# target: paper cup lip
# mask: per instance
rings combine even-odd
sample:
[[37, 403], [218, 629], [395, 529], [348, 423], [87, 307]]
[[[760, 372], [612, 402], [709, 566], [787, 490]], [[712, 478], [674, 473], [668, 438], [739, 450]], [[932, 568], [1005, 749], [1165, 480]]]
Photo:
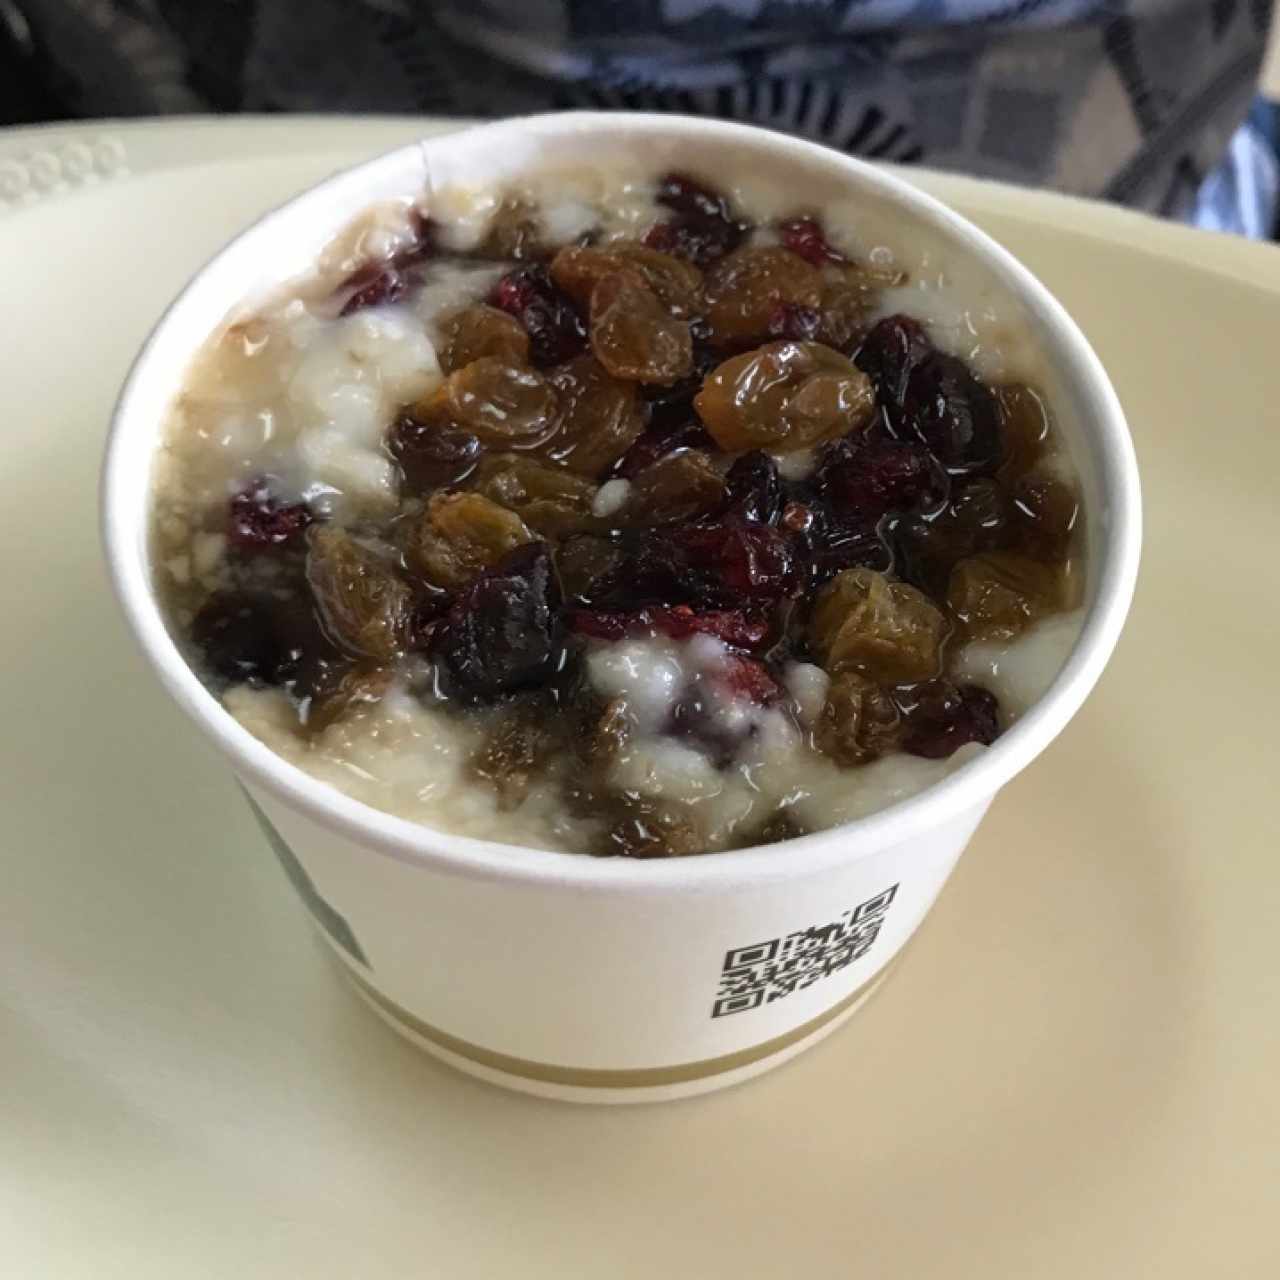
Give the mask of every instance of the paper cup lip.
[[[142, 652], [176, 702], [224, 752], [238, 775], [292, 808], [368, 849], [410, 863], [475, 878], [561, 882], [566, 886], [656, 894], [794, 879], [907, 841], [987, 801], [1058, 735], [1093, 687], [1115, 646], [1135, 588], [1141, 536], [1140, 497], [1135, 455], [1121, 406], [1100, 361], [1068, 313], [1025, 267], [974, 225], [900, 177], [816, 144], [747, 125], [680, 116], [577, 112], [505, 120], [410, 144], [342, 172], [295, 197], [239, 234], [196, 274], [157, 322], [126, 378], [113, 414], [103, 465], [101, 491], [102, 536], [113, 589]], [[980, 756], [917, 794], [857, 820], [778, 844], [694, 857], [643, 861], [540, 850], [457, 835], [392, 816], [348, 797], [283, 760], [234, 720], [188, 666], [167, 628], [150, 582], [148, 544], [151, 468], [162, 416], [198, 347], [229, 312], [263, 283], [250, 267], [253, 248], [287, 244], [287, 228], [317, 207], [344, 206], [347, 220], [378, 199], [417, 193], [407, 180], [428, 178], [433, 148], [463, 146], [476, 149], [522, 138], [563, 143], [568, 161], [574, 138], [588, 132], [627, 140], [719, 142], [756, 151], [764, 162], [823, 166], [858, 187], [892, 200], [944, 235], [960, 253], [975, 257], [1022, 304], [1040, 329], [1039, 344], [1086, 407], [1087, 447], [1097, 460], [1105, 519], [1098, 542], [1096, 587], [1080, 633], [1063, 669], [1033, 706]]]

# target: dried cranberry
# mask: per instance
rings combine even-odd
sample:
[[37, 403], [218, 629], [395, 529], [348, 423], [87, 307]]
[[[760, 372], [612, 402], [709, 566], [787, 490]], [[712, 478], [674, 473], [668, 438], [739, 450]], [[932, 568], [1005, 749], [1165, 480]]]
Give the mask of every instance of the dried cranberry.
[[843, 515], [859, 517], [871, 524], [889, 512], [936, 509], [947, 496], [947, 478], [935, 459], [922, 447], [882, 440], [846, 438], [827, 451], [816, 479], [817, 486], [832, 508]]
[[904, 716], [905, 728], [902, 745], [908, 753], [931, 759], [946, 758], [961, 746], [974, 742], [987, 745], [995, 741], [1000, 732], [997, 698], [987, 690], [977, 685], [956, 685], [944, 680], [933, 680], [898, 693], [895, 698]]
[[655, 202], [675, 212], [675, 218], [653, 226], [643, 239], [647, 247], [690, 260], [702, 267], [725, 255], [741, 242], [749, 226], [735, 216], [726, 197], [684, 175], [672, 173], [660, 180], [655, 195]]
[[687, 526], [673, 530], [668, 534], [681, 564], [692, 572], [694, 594], [703, 599], [724, 599], [731, 602], [743, 597], [753, 600], [772, 601], [789, 594], [794, 584], [793, 558], [786, 537], [767, 525], [730, 516], [716, 523]]
[[717, 453], [717, 447], [703, 426], [695, 421], [689, 421], [677, 427], [658, 428], [650, 427], [625, 453], [616, 468], [617, 475], [630, 480], [663, 457], [679, 449], [695, 449]]
[[531, 356], [534, 363], [543, 366], [563, 363], [579, 354], [586, 347], [587, 329], [569, 297], [553, 283], [546, 265], [538, 263], [520, 268], [502, 277], [495, 286], [489, 301], [494, 306], [519, 320], [529, 336]]
[[717, 678], [726, 685], [734, 696], [745, 697], [761, 705], [767, 705], [777, 701], [781, 697], [782, 691], [780, 684], [762, 661], [739, 654], [727, 655], [725, 671]]
[[734, 462], [725, 478], [728, 501], [727, 509], [744, 519], [769, 524], [776, 523], [784, 505], [785, 497], [776, 462], [768, 453], [757, 450], [742, 455]]
[[435, 221], [416, 208], [410, 211], [409, 220], [413, 238], [409, 244], [394, 255], [393, 261], [397, 266], [406, 267], [422, 262], [436, 255], [439, 250], [438, 239], [439, 226]]
[[227, 530], [228, 542], [236, 550], [252, 553], [281, 548], [296, 543], [302, 533], [312, 522], [314, 517], [306, 503], [285, 504], [273, 495], [270, 477], [259, 477], [231, 498]]
[[416, 492], [425, 492], [459, 483], [475, 469], [481, 453], [480, 440], [473, 434], [459, 428], [425, 424], [408, 414], [402, 414], [392, 425], [387, 438], [387, 448], [402, 470], [409, 488]]
[[771, 628], [767, 619], [741, 610], [713, 610], [697, 612], [685, 604], [671, 607], [651, 607], [632, 612], [578, 609], [569, 611], [568, 624], [571, 631], [600, 639], [615, 641], [636, 630], [653, 629], [674, 639], [684, 639], [696, 634], [711, 635], [736, 648], [753, 649], [760, 647], [770, 636]]
[[404, 295], [409, 284], [404, 273], [394, 265], [379, 263], [369, 263], [355, 271], [340, 287], [341, 291], [352, 290], [340, 311], [340, 316], [347, 316], [363, 308], [395, 302]]
[[793, 303], [785, 303], [776, 307], [770, 316], [767, 327], [768, 338], [796, 341], [818, 341], [822, 326], [822, 314], [817, 308]]
[[844, 256], [831, 246], [820, 223], [812, 217], [803, 217], [785, 221], [779, 225], [779, 229], [784, 245], [816, 268], [829, 263], [845, 262]]
[[449, 695], [476, 701], [491, 701], [502, 694], [543, 683], [556, 670], [562, 655], [559, 632], [558, 597], [549, 548], [543, 542], [517, 547], [492, 569], [478, 577], [457, 599], [431, 636], [431, 653], [437, 662], [443, 690]]

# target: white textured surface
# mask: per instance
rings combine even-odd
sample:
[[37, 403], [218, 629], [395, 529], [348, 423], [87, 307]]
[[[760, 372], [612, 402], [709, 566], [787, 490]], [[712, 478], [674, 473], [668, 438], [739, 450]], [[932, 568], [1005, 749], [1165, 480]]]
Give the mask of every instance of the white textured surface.
[[[1151, 534], [1132, 620], [1096, 695], [1042, 760], [998, 800], [944, 896], [882, 996], [825, 1045], [775, 1075], [706, 1100], [632, 1112], [577, 1110], [500, 1093], [455, 1075], [385, 1032], [324, 970], [299, 907], [227, 776], [131, 654], [103, 584], [92, 524], [97, 452], [110, 400], [149, 324], [198, 262], [256, 212], [335, 168], [412, 136], [421, 122], [114, 127], [138, 176], [4, 216], [0, 316], [25, 340], [0, 357], [8, 455], [0, 524], [10, 556], [0, 798], [7, 820], [0, 917], [0, 1275], [43, 1280], [274, 1280], [281, 1276], [617, 1277], [853, 1274], [875, 1280], [1272, 1278], [1280, 1269], [1274, 1214], [1280, 1110], [1280, 862], [1258, 799], [1272, 786], [1277, 689], [1269, 653], [1255, 639], [1280, 630], [1276, 599], [1251, 589], [1274, 573], [1276, 471], [1274, 321], [1280, 288], [1280, 254], [1088, 205], [923, 174], [1036, 269], [1080, 319], [1114, 374], [1142, 454]], [[92, 354], [67, 373], [68, 306], [94, 334]], [[1230, 558], [1186, 516], [1192, 502], [1233, 533]], [[1197, 709], [1183, 696], [1188, 672], [1214, 672], [1215, 697]], [[1254, 466], [1220, 447], [1224, 431], [1239, 432]], [[52, 150], [76, 130], [41, 135]]]

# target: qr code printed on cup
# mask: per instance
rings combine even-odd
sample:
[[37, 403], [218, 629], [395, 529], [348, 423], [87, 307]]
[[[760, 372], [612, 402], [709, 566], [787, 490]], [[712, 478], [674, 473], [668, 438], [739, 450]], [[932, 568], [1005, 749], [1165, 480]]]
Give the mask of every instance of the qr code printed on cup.
[[877, 938], [899, 885], [895, 884], [845, 912], [832, 923], [813, 926], [773, 939], [731, 949], [725, 955], [717, 996], [711, 1014], [713, 1018], [744, 1012], [786, 997], [840, 971], [867, 954]]

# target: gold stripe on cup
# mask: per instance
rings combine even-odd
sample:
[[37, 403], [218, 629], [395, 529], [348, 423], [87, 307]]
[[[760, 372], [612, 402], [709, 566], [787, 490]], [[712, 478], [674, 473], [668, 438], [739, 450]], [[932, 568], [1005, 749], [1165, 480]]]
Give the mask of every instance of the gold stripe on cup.
[[342, 968], [361, 993], [393, 1022], [436, 1046], [492, 1070], [540, 1082], [586, 1088], [613, 1089], [641, 1088], [685, 1083], [737, 1070], [783, 1051], [825, 1026], [878, 986], [897, 959], [818, 1016], [784, 1034], [727, 1055], [665, 1067], [629, 1069], [572, 1068], [514, 1057], [475, 1045], [425, 1023], [379, 991], [341, 955]]

